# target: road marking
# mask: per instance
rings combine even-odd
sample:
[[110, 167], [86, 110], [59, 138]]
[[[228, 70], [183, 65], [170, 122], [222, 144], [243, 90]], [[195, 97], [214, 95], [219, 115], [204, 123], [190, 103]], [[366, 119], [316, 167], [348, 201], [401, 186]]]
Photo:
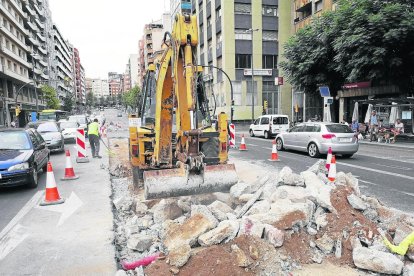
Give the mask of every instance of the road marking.
[[65, 221], [67, 219], [80, 208], [83, 204], [83, 203], [77, 195], [73, 192], [72, 192], [70, 196], [66, 201], [65, 203], [57, 205], [43, 206], [37, 206], [36, 208], [44, 210], [52, 211], [62, 213], [58, 222], [57, 226], [61, 226]]
[[249, 146], [258, 147], [260, 146], [258, 145], [252, 144], [248, 144]]
[[0, 233], [0, 240], [20, 221], [39, 201], [42, 195], [43, 195], [43, 191], [38, 191], [23, 207], [9, 223]]
[[372, 163], [375, 165], [386, 167], [394, 169], [406, 170], [409, 171], [413, 169], [411, 168], [398, 166], [392, 165], [387, 165], [376, 163]]
[[414, 180], [414, 177], [409, 176], [396, 173], [380, 170], [375, 169], [358, 165], [354, 165], [346, 163], [341, 162], [337, 162], [337, 164], [345, 166], [353, 167], [354, 168], [361, 169], [369, 171], [376, 172], [382, 174], [393, 176], [407, 179], [412, 180]]
[[22, 226], [22, 225], [18, 224], [13, 228], [5, 235], [0, 240], [0, 260], [2, 260], [12, 251], [22, 242], [29, 236], [27, 229]]
[[[404, 157], [400, 157], [400, 159], [393, 158], [389, 157], [378, 156], [374, 155], [369, 155], [358, 153], [356, 153], [355, 156], [362, 156], [367, 157], [380, 159], [387, 160], [395, 161], [405, 163], [414, 164], [414, 161], [411, 161], [411, 159], [407, 159], [407, 157], [404, 161]], [[414, 160], [413, 158], [412, 160]]]
[[414, 197], [414, 194], [412, 193], [405, 192], [401, 191], [398, 192], [400, 192], [407, 195]]

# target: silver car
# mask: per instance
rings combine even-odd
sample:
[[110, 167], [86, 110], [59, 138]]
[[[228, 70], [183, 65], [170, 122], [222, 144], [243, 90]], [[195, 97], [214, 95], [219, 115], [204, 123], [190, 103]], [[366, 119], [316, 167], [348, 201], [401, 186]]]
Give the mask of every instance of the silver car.
[[343, 124], [323, 122], [309, 122], [305, 123], [302, 123], [295, 126], [290, 129], [285, 133], [280, 133], [276, 138], [277, 150], [289, 149], [307, 152], [310, 157], [318, 157], [322, 154], [327, 154], [329, 148], [331, 146], [333, 154], [339, 154], [344, 157], [348, 158], [358, 151], [359, 147], [358, 139], [349, 126]]

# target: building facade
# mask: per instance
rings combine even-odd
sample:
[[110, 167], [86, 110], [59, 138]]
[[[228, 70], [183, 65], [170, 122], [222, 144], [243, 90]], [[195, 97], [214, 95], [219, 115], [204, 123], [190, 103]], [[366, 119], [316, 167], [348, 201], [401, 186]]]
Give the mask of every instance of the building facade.
[[121, 93], [121, 84], [123, 76], [123, 74], [121, 74], [114, 72], [109, 72], [108, 75], [109, 94], [111, 96], [115, 96]]
[[39, 97], [37, 89], [41, 82], [48, 79], [47, 64], [47, 53], [45, 48], [44, 23], [46, 19], [43, 5], [39, 3], [34, 4], [27, 1], [11, 0], [5, 0], [0, 3], [0, 126], [10, 125], [10, 122], [16, 118], [16, 101], [21, 111], [18, 118], [19, 125], [24, 125], [29, 119], [30, 113], [35, 111], [44, 107], [44, 101]]
[[96, 79], [92, 79], [92, 88], [91, 90], [93, 94], [98, 100], [102, 97], [105, 98], [109, 96], [110, 94], [109, 89], [108, 80]]
[[[233, 95], [231, 95], [230, 83], [221, 71], [214, 69], [205, 69], [205, 83], [210, 99], [210, 103], [216, 103], [216, 114], [223, 112], [231, 114], [232, 99], [234, 104], [234, 120], [252, 120], [263, 113], [272, 114], [280, 112], [278, 88], [275, 84], [275, 78], [278, 74], [277, 66], [278, 58], [278, 0], [217, 0], [213, 1], [195, 0], [192, 4], [192, 13], [197, 15], [199, 30], [198, 64], [206, 66], [214, 66], [220, 68], [226, 72], [230, 79], [233, 87]], [[252, 83], [252, 64], [254, 68], [254, 75]], [[267, 109], [262, 108], [267, 104]]]
[[139, 74], [138, 54], [131, 54], [129, 58], [128, 65], [127, 63], [126, 73], [129, 73], [129, 79], [130, 79], [129, 83], [131, 87], [138, 85], [138, 72]]

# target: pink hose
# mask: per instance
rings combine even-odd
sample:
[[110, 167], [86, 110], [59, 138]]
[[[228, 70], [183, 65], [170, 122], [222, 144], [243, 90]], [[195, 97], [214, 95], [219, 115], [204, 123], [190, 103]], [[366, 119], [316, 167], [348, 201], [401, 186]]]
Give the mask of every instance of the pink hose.
[[161, 253], [158, 253], [153, 255], [145, 257], [141, 259], [130, 263], [124, 262], [122, 262], [122, 266], [124, 270], [133, 270], [138, 267], [142, 266], [146, 266], [152, 263], [157, 260], [160, 254]]

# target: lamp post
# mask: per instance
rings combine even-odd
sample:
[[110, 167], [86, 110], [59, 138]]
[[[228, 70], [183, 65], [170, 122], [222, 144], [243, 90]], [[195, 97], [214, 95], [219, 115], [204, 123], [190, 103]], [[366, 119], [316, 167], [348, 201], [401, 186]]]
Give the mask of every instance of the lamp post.
[[254, 113], [254, 76], [254, 46], [253, 48], [254, 43], [253, 34], [255, 31], [259, 31], [259, 29], [253, 29], [251, 28], [246, 31], [250, 33], [251, 33], [252, 45], [251, 63], [251, 69], [252, 79], [251, 83], [252, 97], [252, 121], [253, 123], [255, 118]]

